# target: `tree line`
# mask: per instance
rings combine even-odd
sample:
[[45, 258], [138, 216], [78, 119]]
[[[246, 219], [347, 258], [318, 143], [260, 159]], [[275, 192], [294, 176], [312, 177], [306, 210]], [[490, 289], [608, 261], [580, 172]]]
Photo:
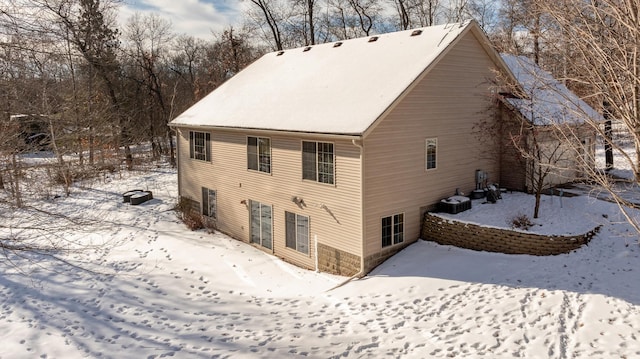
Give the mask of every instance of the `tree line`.
[[[64, 184], [72, 182], [75, 168], [94, 168], [114, 160], [130, 169], [136, 167], [136, 151], [144, 144], [144, 153], [154, 159], [165, 156], [175, 162], [175, 145], [168, 122], [266, 52], [418, 27], [475, 19], [489, 36], [498, 51], [527, 56], [552, 73], [599, 111], [619, 121], [632, 134], [637, 154], [640, 123], [640, 32], [640, 0], [501, 0], [243, 0], [244, 11], [241, 23], [216, 32], [204, 39], [174, 32], [170, 21], [157, 15], [134, 15], [121, 25], [115, 23], [119, 0], [5, 0], [0, 7], [0, 102], [2, 125], [0, 133], [0, 186], [13, 181], [18, 154], [33, 149], [25, 147], [24, 130], [15, 116], [28, 115], [44, 125], [50, 149], [55, 153], [59, 176]], [[629, 156], [636, 179], [640, 179], [636, 156]], [[615, 147], [617, 143], [607, 142], [606, 146]]]

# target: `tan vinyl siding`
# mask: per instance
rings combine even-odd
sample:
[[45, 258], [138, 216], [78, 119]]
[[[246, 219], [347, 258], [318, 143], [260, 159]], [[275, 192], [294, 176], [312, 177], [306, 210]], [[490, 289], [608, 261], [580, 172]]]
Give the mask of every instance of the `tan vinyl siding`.
[[[526, 191], [526, 161], [522, 156], [520, 152], [514, 144], [514, 136], [521, 134], [521, 120], [515, 112], [501, 105], [500, 112], [501, 118], [500, 159], [501, 163], [500, 182], [501, 187], [513, 190]], [[523, 146], [523, 141], [519, 140], [517, 146]]]
[[[473, 125], [484, 118], [491, 118], [489, 95], [490, 84], [487, 80], [494, 76], [490, 70], [496, 66], [470, 31], [435, 66], [390, 112], [365, 139], [364, 199], [365, 219], [365, 256], [381, 251], [381, 218], [399, 213], [405, 213], [404, 222], [405, 243], [417, 240], [420, 232], [420, 208], [437, 203], [442, 198], [453, 195], [457, 187], [466, 194], [475, 188], [475, 172], [478, 168], [489, 172], [489, 181], [498, 182], [499, 168], [497, 159], [484, 151], [473, 134]], [[437, 168], [426, 171], [425, 164], [425, 142], [427, 138], [437, 138]]]
[[[313, 268], [315, 261], [314, 236], [323, 244], [360, 256], [362, 232], [360, 205], [360, 149], [352, 144], [351, 140], [305, 137], [304, 140], [334, 143], [335, 175], [335, 185], [302, 180], [302, 137], [294, 135], [265, 133], [258, 131], [228, 131], [210, 130], [212, 140], [211, 163], [205, 163], [189, 159], [188, 128], [183, 128], [178, 131], [180, 139], [179, 143], [181, 195], [200, 201], [201, 186], [217, 190], [218, 219], [216, 224], [220, 230], [242, 241], [249, 242], [249, 199], [272, 206], [274, 254], [302, 267]], [[309, 255], [303, 254], [285, 246], [285, 211], [309, 217]], [[259, 136], [271, 138], [271, 174], [247, 169], [247, 136]], [[292, 201], [293, 197], [303, 198], [304, 204], [300, 207]]]

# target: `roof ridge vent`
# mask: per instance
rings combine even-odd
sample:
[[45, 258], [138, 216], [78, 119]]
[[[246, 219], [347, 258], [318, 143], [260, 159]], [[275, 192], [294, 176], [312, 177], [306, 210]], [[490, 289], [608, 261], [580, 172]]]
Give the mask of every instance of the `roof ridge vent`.
[[276, 56], [280, 56], [284, 54], [285, 51], [278, 51], [276, 55]]
[[303, 51], [303, 52], [307, 52], [307, 51], [311, 50], [312, 47], [310, 46], [308, 46], [304, 48]]
[[421, 35], [423, 31], [421, 29], [418, 29], [414, 30], [411, 34], [411, 36], [416, 36]]
[[333, 47], [335, 48], [336, 47], [340, 47], [343, 43], [339, 41], [339, 42], [334, 43]]
[[373, 42], [377, 41], [379, 37], [377, 36], [373, 36], [369, 38], [368, 42]]

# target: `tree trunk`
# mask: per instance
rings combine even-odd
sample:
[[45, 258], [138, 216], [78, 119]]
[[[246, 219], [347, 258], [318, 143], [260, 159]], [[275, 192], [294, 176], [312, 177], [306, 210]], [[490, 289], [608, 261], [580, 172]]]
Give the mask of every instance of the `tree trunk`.
[[18, 208], [22, 207], [22, 203], [20, 185], [20, 171], [17, 159], [17, 155], [13, 151], [11, 160], [13, 175], [12, 188], [15, 201], [16, 205]]
[[65, 194], [68, 197], [70, 194], [70, 174], [68, 166], [66, 165], [62, 155], [60, 152], [58, 146], [52, 121], [49, 117], [49, 125], [51, 140], [51, 145], [56, 156], [58, 163], [60, 174], [63, 177]]
[[170, 165], [173, 167], [177, 166], [176, 165], [175, 147], [173, 141], [172, 131], [170, 127], [167, 126], [167, 130], [166, 133], [168, 140], [170, 151]]

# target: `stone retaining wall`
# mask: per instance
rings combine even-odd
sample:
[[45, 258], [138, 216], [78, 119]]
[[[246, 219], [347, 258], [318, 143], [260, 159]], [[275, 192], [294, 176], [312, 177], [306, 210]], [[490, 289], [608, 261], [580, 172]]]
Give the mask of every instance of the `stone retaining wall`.
[[424, 218], [424, 224], [422, 230], [422, 239], [432, 241], [445, 245], [452, 245], [463, 248], [482, 251], [497, 252], [511, 254], [552, 255], [570, 252], [588, 243], [599, 230], [600, 226], [584, 234], [571, 236], [543, 235], [514, 231], [506, 229], [489, 228], [471, 224], [459, 222], [427, 213]]

